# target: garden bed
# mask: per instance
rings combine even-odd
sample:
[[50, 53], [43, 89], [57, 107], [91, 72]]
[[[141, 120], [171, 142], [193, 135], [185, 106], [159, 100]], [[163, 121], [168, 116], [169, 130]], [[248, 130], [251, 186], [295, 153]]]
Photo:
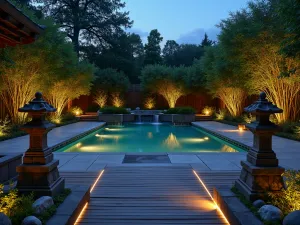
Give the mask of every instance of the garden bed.
[[[291, 140], [300, 141], [300, 135], [292, 133], [284, 132], [279, 132], [274, 135], [276, 136], [289, 139]], [[216, 120], [214, 121], [230, 125], [237, 127], [239, 125], [237, 124], [242, 124], [237, 122], [225, 120]]]

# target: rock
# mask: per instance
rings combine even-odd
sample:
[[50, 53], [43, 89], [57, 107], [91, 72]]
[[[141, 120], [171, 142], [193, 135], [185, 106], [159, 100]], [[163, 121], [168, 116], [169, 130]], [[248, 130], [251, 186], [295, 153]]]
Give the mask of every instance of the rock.
[[0, 225], [12, 225], [10, 218], [3, 213], [0, 213]]
[[283, 216], [283, 215], [282, 211], [278, 208], [272, 205], [263, 205], [258, 211], [258, 212], [263, 220], [265, 221], [272, 222], [276, 222], [280, 221]]
[[294, 211], [290, 213], [285, 217], [283, 221], [283, 225], [300, 225], [300, 210], [295, 210], [297, 211]]
[[27, 217], [22, 221], [22, 225], [42, 225], [42, 223], [37, 217], [33, 216], [29, 216]]
[[48, 196], [43, 196], [41, 197], [34, 202], [32, 206], [35, 211], [36, 214], [40, 214], [42, 213], [47, 209], [53, 205], [54, 205], [54, 203], [52, 197]]
[[265, 201], [258, 199], [260, 200], [257, 200], [253, 202], [253, 206], [258, 209], [267, 204], [264, 202]]

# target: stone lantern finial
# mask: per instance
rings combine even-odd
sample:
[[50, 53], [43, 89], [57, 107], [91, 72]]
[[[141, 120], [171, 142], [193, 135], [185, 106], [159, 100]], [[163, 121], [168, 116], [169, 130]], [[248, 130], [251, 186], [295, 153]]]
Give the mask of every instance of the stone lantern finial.
[[45, 114], [57, 111], [54, 107], [46, 102], [42, 97], [42, 93], [36, 92], [34, 99], [19, 109], [19, 112], [23, 112], [28, 113], [32, 120], [21, 127], [22, 130], [26, 131], [29, 135], [29, 148], [25, 153], [23, 159], [23, 164], [17, 167], [17, 171], [19, 174], [18, 178], [17, 189], [22, 193], [27, 193], [34, 192], [36, 196], [50, 195], [51, 196], [60, 193], [64, 188], [64, 180], [59, 176], [58, 167], [59, 161], [54, 159], [52, 151], [47, 144], [47, 134], [55, 125], [45, 120]]
[[275, 153], [272, 149], [272, 135], [280, 130], [280, 128], [269, 120], [270, 115], [276, 113], [282, 113], [283, 110], [274, 105], [266, 99], [266, 93], [261, 92], [257, 101], [244, 109], [246, 112], [254, 114], [257, 120], [246, 126], [253, 134], [253, 146], [247, 155], [247, 161], [241, 161], [242, 169], [240, 177], [238, 181], [236, 181], [236, 186], [249, 200], [254, 200], [262, 196], [267, 191], [280, 191], [283, 187], [283, 181], [281, 176], [285, 169], [279, 166], [278, 165], [278, 160]]

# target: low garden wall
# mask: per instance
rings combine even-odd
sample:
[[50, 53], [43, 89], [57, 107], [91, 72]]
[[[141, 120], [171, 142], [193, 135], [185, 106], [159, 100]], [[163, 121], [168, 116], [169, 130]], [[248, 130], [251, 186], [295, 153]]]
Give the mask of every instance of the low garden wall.
[[3, 183], [9, 180], [14, 178], [18, 175], [16, 171], [16, 167], [22, 164], [22, 154], [16, 154], [12, 155], [0, 155], [0, 172], [1, 170], [0, 177], [0, 183]]
[[160, 122], [170, 122], [174, 124], [190, 124], [190, 123], [195, 121], [195, 115], [193, 114], [161, 114], [159, 118]]

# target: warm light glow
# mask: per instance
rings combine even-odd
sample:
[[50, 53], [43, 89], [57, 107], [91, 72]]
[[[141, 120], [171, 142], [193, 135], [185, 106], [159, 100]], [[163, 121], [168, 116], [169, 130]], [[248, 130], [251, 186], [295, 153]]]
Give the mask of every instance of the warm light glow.
[[96, 180], [91, 188], [90, 193], [92, 192], [95, 186], [101, 177], [104, 172], [104, 170], [102, 170]]
[[178, 148], [180, 148], [180, 143], [178, 141], [176, 136], [172, 133], [171, 132], [164, 142], [164, 146], [165, 145], [171, 149]]
[[[79, 223], [81, 218], [82, 218], [85, 211], [88, 205], [88, 201], [84, 206], [77, 218], [74, 224], [75, 224]], [[90, 193], [92, 192], [95, 186], [99, 180], [102, 175], [104, 171], [105, 170], [102, 170], [94, 183], [91, 189], [90, 188]]]
[[207, 109], [205, 112], [205, 115], [209, 115], [210, 113]]
[[148, 97], [150, 98], [147, 98], [144, 105], [146, 109], [150, 109], [154, 108], [155, 104], [155, 102], [154, 98]]
[[227, 145], [225, 145], [221, 148], [221, 152], [238, 152], [238, 151], [231, 147]]
[[208, 137], [204, 137], [204, 140], [209, 140], [209, 138]]
[[76, 147], [79, 148], [82, 146], [82, 142], [81, 144], [80, 142], [76, 144]]
[[148, 134], [147, 135], [149, 139], [152, 139], [153, 137], [153, 133], [152, 132], [148, 132]]
[[204, 138], [183, 138], [179, 140], [182, 140], [184, 142], [188, 142], [192, 143], [203, 142], [208, 140], [210, 139], [206, 137]]
[[124, 105], [124, 101], [122, 100], [119, 92], [114, 92], [116, 93], [112, 93], [112, 102], [113, 106], [118, 107], [122, 107]]
[[216, 207], [216, 208], [220, 213], [223, 217], [226, 222], [226, 223], [230, 224], [229, 222], [222, 211], [217, 204], [209, 191], [204, 183], [198, 175], [194, 169], [193, 171], [194, 173], [205, 190], [214, 203]]
[[81, 112], [77, 111], [75, 113], [77, 116], [81, 114], [79, 113]]
[[243, 132], [243, 128], [238, 128], [240, 132]]
[[94, 102], [99, 105], [100, 108], [102, 108], [106, 105], [108, 97], [107, 93], [106, 92], [102, 90], [98, 90], [96, 94], [95, 93]]
[[88, 205], [88, 201], [84, 206], [77, 218], [74, 224], [75, 224], [79, 223], [82, 216], [85, 210]]

